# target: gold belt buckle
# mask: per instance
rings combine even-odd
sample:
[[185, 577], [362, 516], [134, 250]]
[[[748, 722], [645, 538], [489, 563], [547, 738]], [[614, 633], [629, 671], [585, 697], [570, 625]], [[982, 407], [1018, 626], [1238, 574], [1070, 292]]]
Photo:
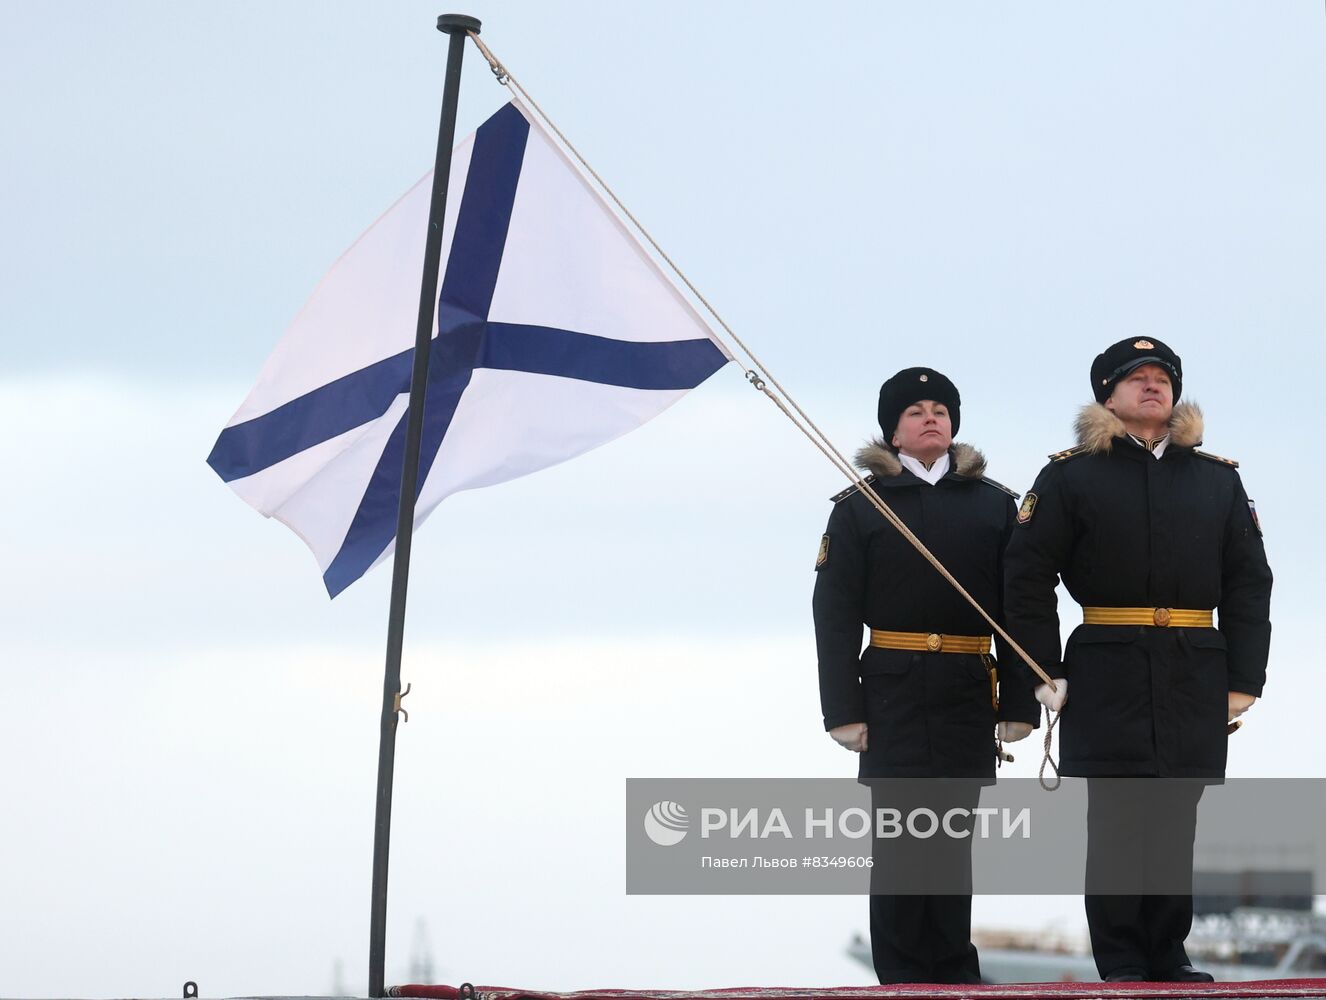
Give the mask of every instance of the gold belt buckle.
[[1153, 620], [1155, 625], [1159, 627], [1166, 627], [1170, 624], [1171, 618], [1171, 613], [1169, 609], [1165, 608], [1155, 608], [1153, 615]]
[[939, 634], [931, 633], [926, 636], [926, 647], [929, 652], [938, 652], [942, 650], [943, 646], [943, 637]]

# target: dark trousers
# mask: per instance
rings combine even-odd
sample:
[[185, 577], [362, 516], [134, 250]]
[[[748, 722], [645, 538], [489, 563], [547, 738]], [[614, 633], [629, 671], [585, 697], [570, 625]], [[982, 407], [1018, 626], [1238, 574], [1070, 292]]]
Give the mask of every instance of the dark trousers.
[[[977, 983], [981, 982], [978, 953], [971, 941], [971, 819], [952, 818], [950, 828], [967, 830], [966, 838], [952, 838], [941, 828], [930, 838], [906, 835], [906, 816], [921, 808], [942, 819], [950, 809], [959, 808], [969, 813], [980, 802], [978, 782], [901, 779], [892, 781], [870, 782], [875, 816], [882, 809], [897, 809], [904, 832], [900, 837], [874, 837], [870, 905], [870, 927], [873, 964], [880, 983]], [[928, 817], [919, 824], [923, 833], [929, 826]]]
[[1139, 778], [1129, 779], [1088, 779], [1088, 839], [1085, 907], [1094, 959], [1101, 977], [1125, 968], [1138, 969], [1153, 979], [1189, 961], [1184, 944], [1193, 922], [1192, 871], [1197, 807], [1204, 788], [1201, 782], [1172, 779]]

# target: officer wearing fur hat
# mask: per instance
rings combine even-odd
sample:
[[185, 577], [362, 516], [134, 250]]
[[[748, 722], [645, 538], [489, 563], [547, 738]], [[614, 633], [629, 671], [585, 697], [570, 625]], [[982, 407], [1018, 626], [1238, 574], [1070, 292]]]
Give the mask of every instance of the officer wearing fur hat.
[[[1061, 715], [1061, 774], [1088, 778], [1088, 920], [1097, 968], [1106, 980], [1210, 981], [1210, 975], [1192, 968], [1183, 944], [1192, 922], [1191, 872], [1197, 801], [1203, 784], [1223, 780], [1229, 725], [1262, 694], [1270, 640], [1269, 601], [1272, 582], [1255, 508], [1245, 493], [1235, 462], [1201, 451], [1203, 415], [1193, 403], [1180, 403], [1182, 370], [1180, 358], [1159, 339], [1131, 337], [1106, 348], [1091, 366], [1094, 402], [1077, 417], [1077, 446], [1052, 455], [1020, 507], [1016, 531], [1005, 556], [1007, 625], [1016, 640], [1056, 678], [1057, 692], [1039, 684], [1035, 696]], [[1121, 867], [1110, 845], [1126, 843], [1130, 851], [1168, 842], [1171, 874], [1175, 868], [1189, 892], [1120, 893], [1118, 884], [1093, 883], [1093, 872], [1142, 868], [1140, 855]], [[1060, 578], [1083, 613], [1062, 654], [1055, 588]], [[1103, 780], [1134, 777], [1180, 779], [1164, 783]]]
[[[931, 567], [855, 486], [838, 494], [818, 553], [813, 603], [824, 726], [836, 742], [859, 755], [859, 780], [964, 778], [974, 791], [994, 780], [996, 723], [1003, 741], [1021, 739], [1029, 733], [1040, 709], [1021, 674], [999, 676], [990, 657], [991, 630], [977, 612]], [[857, 465], [870, 472], [866, 481], [996, 620], [1000, 618], [1002, 553], [1016, 523], [1015, 493], [985, 477], [985, 459], [974, 447], [952, 442], [960, 423], [960, 396], [952, 381], [932, 368], [906, 368], [883, 384], [877, 414], [883, 435], [857, 454]], [[970, 939], [970, 893], [871, 895], [872, 958], [881, 982], [980, 982], [979, 961]], [[1000, 642], [999, 663], [1012, 659]], [[970, 839], [962, 842], [969, 867]], [[862, 651], [864, 629], [870, 640]]]

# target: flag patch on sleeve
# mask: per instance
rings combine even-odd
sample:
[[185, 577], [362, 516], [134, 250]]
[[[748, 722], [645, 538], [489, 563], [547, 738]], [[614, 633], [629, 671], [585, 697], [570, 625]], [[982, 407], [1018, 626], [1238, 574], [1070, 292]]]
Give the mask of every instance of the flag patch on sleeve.
[[830, 537], [826, 532], [822, 537], [819, 547], [815, 565], [817, 572], [821, 567], [827, 563], [829, 551]]

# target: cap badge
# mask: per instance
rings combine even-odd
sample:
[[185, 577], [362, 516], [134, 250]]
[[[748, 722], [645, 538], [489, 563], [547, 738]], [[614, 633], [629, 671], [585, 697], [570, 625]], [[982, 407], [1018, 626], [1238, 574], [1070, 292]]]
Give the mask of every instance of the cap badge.
[[928, 382], [928, 375], [922, 373], [919, 377], [920, 382]]
[[1133, 344], [1133, 348], [1141, 350], [1154, 350], [1154, 344], [1148, 340], [1140, 339]]

